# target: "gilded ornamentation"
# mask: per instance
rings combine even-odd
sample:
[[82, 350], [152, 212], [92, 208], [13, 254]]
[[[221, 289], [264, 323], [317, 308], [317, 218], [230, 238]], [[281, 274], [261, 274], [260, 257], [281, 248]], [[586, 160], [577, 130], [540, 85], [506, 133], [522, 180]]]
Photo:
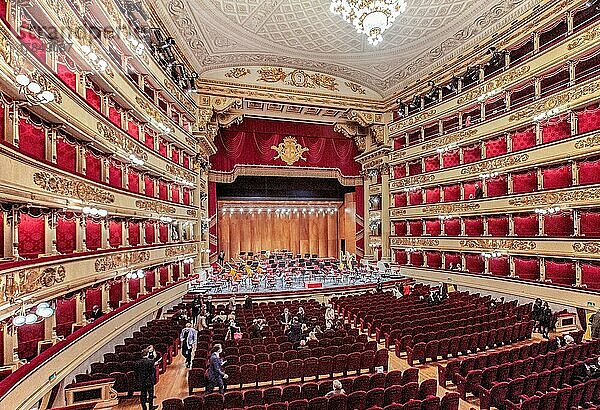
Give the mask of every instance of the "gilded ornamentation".
[[545, 192], [537, 194], [528, 195], [518, 198], [509, 199], [509, 205], [517, 207], [531, 207], [546, 206], [565, 203], [590, 202], [594, 202], [600, 200], [600, 188], [588, 188], [586, 189], [579, 189], [575, 191], [559, 192]]
[[432, 110], [422, 112], [416, 115], [414, 115], [406, 119], [390, 124], [389, 127], [390, 134], [397, 132], [406, 127], [408, 127], [417, 123], [431, 118], [437, 113], [436, 109], [430, 109]]
[[346, 137], [354, 140], [356, 144], [359, 151], [364, 152], [366, 148], [366, 143], [365, 132], [364, 128], [355, 123], [347, 122], [342, 123], [334, 123], [334, 131], [342, 133]]
[[188, 216], [195, 217], [197, 216], [197, 211], [194, 209], [187, 209], [186, 213]]
[[23, 269], [0, 276], [0, 294], [4, 297], [0, 300], [12, 302], [15, 298], [23, 296], [41, 289], [53, 286], [64, 281], [66, 274], [64, 266], [60, 265], [41, 268]]
[[382, 125], [374, 125], [370, 127], [370, 129], [371, 137], [374, 143], [377, 144], [383, 144], [384, 140], [384, 126]]
[[525, 107], [524, 109], [509, 116], [509, 121], [518, 121], [524, 119], [529, 119], [539, 114], [561, 106], [565, 104], [576, 100], [584, 96], [598, 92], [600, 89], [600, 79], [587, 84], [553, 95], [532, 105]]
[[195, 182], [195, 174], [185, 169], [171, 164], [167, 164], [166, 167], [166, 171], [170, 173], [175, 176], [177, 176], [186, 180], [190, 182]]
[[394, 161], [399, 159], [405, 156], [406, 155], [406, 151], [405, 150], [402, 150], [398, 151], [393, 151], [390, 155], [390, 161]]
[[425, 183], [431, 182], [435, 179], [435, 175], [431, 174], [427, 175], [417, 175], [408, 177], [398, 180], [392, 182], [391, 187], [394, 188], [408, 187], [414, 185], [419, 185]]
[[369, 127], [381, 121], [382, 118], [380, 114], [377, 114], [373, 112], [365, 111], [361, 111], [352, 109], [348, 112], [347, 116], [350, 121], [357, 122], [360, 126], [365, 127]]
[[135, 205], [137, 208], [142, 209], [148, 211], [153, 211], [157, 213], [166, 214], [166, 213], [173, 214], [176, 212], [176, 208], [170, 205], [164, 204], [160, 202], [156, 201], [142, 200], [136, 200]]
[[404, 209], [391, 209], [390, 212], [390, 217], [395, 218], [393, 217], [398, 217], [402, 216], [406, 214], [406, 210]]
[[172, 81], [170, 78], [166, 77], [163, 82], [165, 89], [171, 93], [188, 111], [191, 114], [195, 114], [197, 108], [196, 104], [192, 102], [187, 98], [185, 94], [181, 92], [178, 88]]
[[476, 249], [495, 249], [499, 250], [522, 251], [530, 251], [536, 249], [536, 243], [533, 241], [505, 239], [469, 239], [467, 240], [461, 240], [459, 245], [463, 248]]
[[247, 75], [251, 73], [252, 72], [248, 69], [244, 67], [235, 67], [231, 69], [225, 74], [225, 77], [233, 78], [238, 79]]
[[283, 142], [275, 146], [271, 146], [271, 149], [275, 150], [278, 154], [278, 155], [274, 157], [274, 160], [280, 159], [285, 162], [289, 165], [293, 164], [301, 159], [306, 161], [306, 158], [302, 157], [303, 153], [309, 151], [309, 149], [301, 146], [294, 137], [289, 136], [289, 137], [284, 138]]
[[585, 31], [572, 41], [568, 44], [567, 49], [572, 50], [588, 42], [596, 40], [600, 35], [600, 27], [597, 26]]
[[400, 238], [391, 238], [391, 246], [422, 247], [435, 247], [439, 246], [439, 239], [411, 238], [404, 237]]
[[220, 127], [224, 128], [228, 128], [233, 125], [241, 124], [244, 117], [242, 113], [229, 112], [227, 113], [219, 113], [216, 115], [216, 119]]
[[122, 268], [126, 268], [130, 266], [146, 262], [150, 260], [150, 251], [137, 251], [135, 252], [130, 252], [107, 256], [96, 259], [95, 264], [95, 272], [104, 272]]
[[575, 252], [581, 253], [596, 254], [600, 254], [600, 242], [595, 241], [597, 242], [577, 242], [573, 243], [572, 247]]
[[503, 158], [497, 158], [472, 165], [466, 167], [461, 169], [461, 174], [464, 175], [492, 171], [513, 166], [519, 164], [526, 162], [529, 158], [529, 156], [526, 152], [522, 154], [518, 154]]
[[258, 71], [259, 77], [257, 81], [262, 81], [272, 83], [280, 82], [300, 88], [324, 88], [333, 91], [338, 91], [338, 85], [335, 78], [327, 75], [318, 73], [308, 74], [305, 71], [297, 69], [287, 73], [282, 68], [270, 67], [263, 67]]
[[456, 203], [454, 204], [444, 204], [428, 205], [423, 208], [422, 211], [425, 214], [451, 214], [456, 213], [476, 211], [480, 208], [480, 203]]
[[33, 182], [38, 186], [46, 191], [67, 197], [78, 199], [85, 202], [108, 203], [112, 203], [116, 200], [113, 194], [100, 188], [97, 188], [87, 183], [62, 177], [46, 172], [38, 172], [33, 175]]
[[518, 79], [522, 77], [530, 71], [530, 66], [524, 66], [515, 68], [475, 89], [468, 92], [457, 99], [457, 104], [460, 105], [475, 100], [482, 95], [489, 92], [506, 86]]
[[431, 141], [422, 145], [421, 148], [424, 151], [429, 150], [435, 148], [442, 147], [450, 144], [457, 143], [470, 138], [477, 134], [477, 129], [473, 128], [466, 130], [462, 131], [438, 138]]
[[190, 148], [195, 148], [197, 144], [196, 140], [194, 138], [187, 136], [185, 137], [186, 143]]
[[366, 92], [364, 88], [361, 85], [347, 81], [346, 80], [345, 84], [352, 92], [357, 93], [362, 95], [366, 94]]
[[595, 134], [597, 135], [590, 136], [583, 139], [575, 143], [575, 148], [577, 149], [581, 149], [595, 147], [599, 145], [600, 145], [600, 134]]
[[101, 135], [105, 138], [110, 142], [114, 144], [128, 153], [134, 154], [138, 158], [146, 161], [148, 160], [148, 156], [144, 149], [137, 143], [128, 137], [125, 137], [121, 135], [117, 135], [113, 128], [100, 122], [97, 123], [97, 128]]
[[187, 245], [179, 245], [171, 247], [166, 248], [165, 251], [165, 256], [167, 257], [171, 257], [190, 254], [196, 253], [197, 249], [196, 245], [194, 244], [189, 244]]
[[168, 122], [161, 112], [152, 104], [147, 100], [139, 96], [135, 96], [136, 102], [145, 113], [152, 119], [160, 123], [166, 123]]

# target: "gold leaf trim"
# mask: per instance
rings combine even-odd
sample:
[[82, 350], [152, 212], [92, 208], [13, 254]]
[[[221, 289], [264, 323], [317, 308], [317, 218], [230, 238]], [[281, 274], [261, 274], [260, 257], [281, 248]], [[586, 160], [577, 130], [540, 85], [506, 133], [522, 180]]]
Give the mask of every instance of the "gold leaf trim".
[[600, 253], [600, 242], [577, 242], [573, 243], [572, 247], [574, 251], [579, 253], [598, 254]]
[[234, 67], [225, 74], [225, 77], [238, 79], [247, 75], [251, 73], [252, 72], [248, 69], [244, 67]]
[[263, 67], [258, 70], [259, 77], [256, 81], [262, 81], [270, 83], [282, 82], [285, 84], [300, 88], [324, 88], [333, 91], [339, 91], [337, 82], [335, 78], [324, 74], [317, 73], [309, 74], [304, 71], [299, 69], [286, 73], [283, 68], [271, 67]]
[[511, 83], [518, 78], [522, 77], [530, 71], [530, 66], [522, 66], [510, 71], [487, 83], [468, 92], [456, 100], [457, 104], [459, 105], [475, 100], [482, 95], [493, 90], [495, 90], [505, 86]]
[[33, 182], [38, 186], [46, 191], [67, 197], [76, 198], [85, 202], [112, 203], [116, 200], [112, 193], [90, 185], [84, 182], [73, 180], [55, 175], [45, 172], [38, 172], [33, 175]]
[[499, 158], [486, 161], [466, 167], [461, 169], [461, 175], [485, 172], [510, 167], [514, 165], [519, 164], [526, 162], [529, 158], [529, 154], [524, 153], [504, 158]]
[[423, 213], [428, 214], [447, 214], [474, 211], [480, 209], [480, 204], [476, 203], [468, 203], [464, 204], [459, 203], [455, 204], [449, 204], [431, 205], [425, 206], [422, 210]]
[[567, 47], [568, 50], [572, 50], [590, 41], [596, 40], [600, 35], [600, 27], [596, 26], [588, 30], [583, 33], [577, 38], [570, 42]]
[[197, 249], [196, 245], [194, 244], [191, 244], [187, 245], [180, 245], [172, 247], [166, 248], [165, 251], [165, 256], [168, 257], [172, 257], [176, 256], [189, 254], [196, 253]]
[[389, 127], [390, 134], [391, 134], [405, 127], [407, 127], [417, 123], [431, 118], [437, 113], [436, 109], [431, 109], [431, 110], [420, 113], [416, 115], [412, 116], [405, 120], [400, 121], [392, 124]]
[[468, 240], [461, 240], [459, 245], [463, 248], [478, 249], [497, 249], [517, 251], [528, 251], [536, 249], [536, 243], [533, 241], [517, 240], [495, 239], [470, 239]]
[[589, 148], [594, 147], [600, 145], [600, 134], [598, 134], [591, 136], [587, 137], [584, 139], [577, 142], [576, 141], [575, 148], [578, 149]]
[[457, 143], [470, 138], [477, 134], [478, 130], [476, 129], [468, 129], [470, 130], [461, 131], [456, 134], [452, 134], [438, 138], [434, 140], [423, 145], [421, 148], [423, 151], [448, 145], [453, 143]]
[[409, 177], [396, 181], [392, 182], [392, 188], [407, 187], [412, 185], [416, 185], [430, 182], [435, 179], [435, 175], [418, 175]]
[[391, 238], [391, 246], [404, 246], [413, 247], [417, 246], [428, 247], [435, 247], [439, 246], [439, 239], [409, 238]]
[[47, 288], [59, 283], [63, 282], [66, 276], [66, 270], [63, 265], [41, 268], [21, 269], [15, 272], [7, 274], [0, 278], [0, 300], [12, 302], [16, 298], [26, 295], [44, 288]]
[[95, 272], [104, 272], [117, 269], [131, 266], [146, 262], [150, 259], [150, 251], [138, 251], [136, 252], [122, 253], [120, 254], [103, 257], [96, 259], [95, 264]]
[[159, 213], [167, 213], [174, 214], [176, 211], [176, 207], [172, 206], [156, 201], [136, 200], [135, 204], [137, 208], [149, 211], [153, 211]]
[[519, 198], [510, 199], [508, 203], [512, 206], [519, 207], [527, 207], [553, 205], [561, 203], [569, 203], [600, 200], [600, 188], [589, 188], [580, 190], [564, 192], [552, 192], [529, 195]]

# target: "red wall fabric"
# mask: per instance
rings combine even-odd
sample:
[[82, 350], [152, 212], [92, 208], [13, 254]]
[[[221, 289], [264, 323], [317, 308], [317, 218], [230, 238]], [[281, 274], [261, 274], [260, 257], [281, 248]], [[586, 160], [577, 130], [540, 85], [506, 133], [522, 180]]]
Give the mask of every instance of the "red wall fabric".
[[23, 213], [20, 217], [20, 222], [18, 226], [18, 234], [19, 238], [18, 245], [19, 255], [26, 258], [34, 258], [41, 254], [45, 254], [45, 224], [43, 216], [33, 217]]
[[574, 235], [573, 213], [564, 211], [554, 214], [550, 214], [544, 215], [544, 232], [547, 236], [554, 237], [568, 237]]
[[406, 145], [406, 139], [403, 137], [399, 137], [401, 138], [396, 138], [393, 140], [393, 144], [394, 150], [396, 150], [402, 148]]
[[190, 161], [188, 155], [184, 154], [182, 154], [183, 156], [183, 165], [184, 167], [189, 169], [191, 168], [190, 163]]
[[414, 205], [418, 205], [423, 203], [423, 195], [422, 191], [420, 189], [413, 191], [409, 192], [409, 201], [411, 206]]
[[417, 160], [408, 163], [408, 176], [420, 174], [423, 172], [422, 168], [422, 164], [421, 160]]
[[594, 290], [600, 290], [600, 264], [596, 263], [581, 263], [581, 280], [582, 284], [587, 285], [587, 288]]
[[94, 108], [98, 111], [102, 110], [101, 109], [101, 101], [100, 96], [96, 90], [92, 87], [87, 87], [86, 90], [86, 100], [90, 106]]
[[109, 305], [114, 309], [118, 307], [119, 307], [120, 301], [122, 300], [123, 290], [121, 281], [115, 281], [110, 284], [109, 293]]
[[394, 194], [394, 206], [397, 207], [402, 207], [407, 206], [407, 198], [406, 193], [398, 193]]
[[[362, 257], [364, 254], [364, 229], [365, 225], [364, 220], [364, 195], [365, 195], [363, 186], [362, 184], [355, 187], [355, 196], [356, 218], [356, 242], [357, 256]], [[215, 222], [214, 228], [216, 236], [216, 231], [217, 227]], [[216, 190], [215, 192], [215, 200], [216, 198]], [[215, 208], [215, 215], [216, 213], [216, 206]]]
[[560, 167], [550, 168], [543, 170], [543, 183], [544, 189], [555, 189], [568, 187], [572, 185], [572, 177], [571, 168], [568, 164]]
[[128, 134], [137, 140], [139, 140], [139, 126], [136, 121], [130, 118], [127, 123], [127, 130]]
[[521, 279], [532, 280], [538, 280], [540, 271], [539, 268], [539, 262], [537, 258], [522, 258], [514, 257], [515, 275]]
[[56, 245], [58, 252], [63, 253], [71, 253], [75, 251], [76, 245], [76, 221], [72, 217], [68, 219], [62, 217], [57, 219], [56, 232]]
[[427, 258], [427, 265], [428, 267], [438, 269], [442, 267], [442, 260], [441, 253], [439, 252], [426, 252]]
[[186, 205], [190, 205], [191, 203], [191, 197], [190, 190], [187, 188], [183, 188], [183, 203]]
[[407, 232], [407, 225], [406, 221], [398, 221], [393, 223], [394, 225], [394, 230], [395, 236], [406, 236]]
[[555, 284], [559, 284], [569, 286], [575, 284], [576, 275], [574, 262], [570, 261], [559, 261], [545, 260], [545, 278]]
[[416, 251], [418, 252], [410, 252], [409, 255], [410, 265], [418, 267], [423, 266], [424, 261], [424, 257], [422, 252], [420, 251]]
[[444, 232], [446, 236], [460, 236], [461, 232], [461, 222], [459, 218], [450, 218], [452, 219], [448, 219], [444, 220]]
[[159, 150], [158, 150], [160, 154], [161, 155], [166, 158], [167, 156], [167, 145], [165, 140], [161, 138], [159, 140]]
[[426, 230], [426, 234], [428, 235], [435, 236], [439, 236], [441, 233], [441, 223], [439, 219], [435, 219], [433, 220], [426, 220], [425, 222]]
[[66, 139], [59, 136], [56, 140], [56, 166], [61, 169], [70, 172], [75, 173], [76, 169], [76, 145], [72, 144]]
[[465, 236], [483, 236], [483, 218], [479, 217], [475, 217], [473, 218], [465, 218], [463, 219], [465, 227]]
[[161, 286], [165, 286], [167, 284], [168, 280], [168, 268], [165, 266], [161, 266], [159, 269], [159, 278]]
[[102, 306], [102, 290], [101, 286], [96, 288], [90, 288], [86, 289], [85, 308], [86, 312], [91, 312], [94, 306], [96, 305], [100, 307]]
[[122, 186], [122, 175], [123, 173], [121, 164], [115, 162], [111, 162], [109, 166], [109, 183], [112, 187], [121, 188]]
[[116, 248], [122, 245], [122, 221], [109, 220], [109, 243], [111, 247]]
[[45, 129], [41, 126], [37, 126], [22, 118], [19, 121], [19, 150], [23, 153], [38, 160], [45, 160], [45, 143], [46, 139], [45, 134]]
[[159, 225], [159, 239], [161, 243], [165, 243], [168, 241], [169, 233], [169, 225], [161, 223]]
[[155, 274], [154, 270], [147, 270], [149, 271], [145, 271], [145, 287], [146, 291], [150, 292], [156, 286], [155, 279]]
[[429, 188], [425, 190], [426, 203], [436, 203], [440, 202], [440, 190], [439, 186], [434, 188]]
[[92, 152], [86, 150], [86, 176], [87, 178], [97, 182], [101, 182], [101, 157], [97, 156]]
[[20, 36], [20, 42], [40, 61], [45, 64], [46, 62], [46, 44], [39, 37], [35, 29], [30, 23], [24, 22], [21, 27]]
[[394, 178], [401, 178], [406, 176], [406, 169], [405, 165], [401, 165], [399, 166], [394, 166], [393, 169], [394, 174]]
[[56, 331], [57, 335], [65, 337], [72, 333], [72, 326], [76, 321], [76, 301], [75, 297], [70, 299], [56, 299]]
[[134, 169], [129, 169], [128, 172], [128, 187], [129, 191], [135, 193], [139, 193], [139, 173], [133, 170]]
[[560, 140], [566, 138], [570, 137], [571, 132], [570, 128], [570, 124], [566, 115], [561, 117], [553, 118], [542, 124], [542, 142], [547, 143]]
[[128, 295], [130, 299], [136, 299], [137, 297], [140, 292], [140, 280], [136, 278], [134, 279], [129, 279], [129, 290]]
[[403, 250], [396, 250], [395, 253], [395, 261], [400, 265], [407, 265], [408, 261], [408, 257], [406, 252]]
[[488, 217], [488, 232], [490, 236], [501, 237], [508, 236], [509, 230], [509, 226], [508, 217], [504, 216], [499, 217]]
[[443, 167], [446, 168], [452, 167], [456, 166], [460, 164], [460, 154], [458, 150], [454, 150], [443, 153], [442, 156]]
[[167, 185], [165, 181], [159, 180], [158, 185], [159, 198], [162, 200], [168, 200]]
[[[326, 125], [255, 119], [248, 118], [242, 123], [221, 131], [216, 138], [217, 153], [211, 159], [212, 168], [217, 171], [223, 171], [232, 172], [236, 164], [259, 165], [273, 165], [291, 167], [306, 167], [339, 168], [343, 176], [359, 176], [360, 167], [353, 158], [358, 155], [358, 151], [353, 141], [334, 131], [330, 125]], [[277, 153], [270, 146], [276, 146], [289, 136], [295, 137], [298, 143], [310, 150], [303, 154], [307, 161], [300, 160], [289, 166], [280, 159], [275, 160]]]
[[491, 158], [499, 156], [507, 153], [507, 146], [506, 137], [503, 136], [498, 138], [492, 139], [485, 142], [486, 158]]
[[171, 188], [171, 201], [176, 203], [180, 203], [180, 197], [179, 190], [177, 185], [172, 185]]
[[117, 108], [114, 106], [109, 106], [109, 120], [119, 128], [121, 128], [121, 111]]
[[466, 271], [473, 273], [483, 273], [485, 269], [485, 264], [483, 256], [479, 254], [466, 254], [465, 257]]
[[19, 358], [30, 360], [37, 355], [38, 342], [44, 340], [45, 332], [44, 321], [29, 325], [23, 326], [17, 328], [17, 332], [18, 346], [17, 346]]
[[512, 150], [513, 152], [522, 150], [536, 146], [536, 137], [534, 128], [527, 129], [515, 132], [511, 137], [512, 139]]
[[467, 200], [471, 200], [476, 198], [474, 198], [475, 196], [476, 186], [477, 184], [480, 188], [481, 187], [483, 186], [481, 182], [477, 181], [473, 181], [471, 182], [467, 182], [463, 183], [464, 199]]
[[58, 62], [57, 65], [57, 72], [56, 70], [58, 76], [70, 89], [74, 91], [76, 90], [77, 78], [76, 74], [64, 63]]
[[445, 262], [445, 269], [449, 269], [450, 265], [451, 265], [456, 268], [457, 264], [461, 264], [461, 259], [462, 261], [461, 255], [456, 253], [446, 253], [444, 254]]
[[149, 148], [152, 150], [154, 150], [154, 136], [150, 134], [146, 133], [145, 135], [144, 144]]
[[423, 232], [423, 228], [421, 220], [417, 220], [415, 221], [409, 221], [409, 225], [410, 233], [411, 236], [422, 236]]
[[437, 170], [440, 168], [440, 158], [438, 154], [431, 156], [424, 159], [425, 165], [425, 172], [429, 172]]
[[600, 159], [594, 159], [596, 160], [582, 161], [578, 162], [578, 167], [579, 185], [595, 184], [600, 183]]
[[155, 223], [150, 221], [146, 221], [144, 227], [145, 225], [145, 232], [144, 230], [146, 244], [150, 245], [154, 243], [155, 235]]
[[487, 197], [492, 198], [490, 197], [495, 197], [507, 195], [508, 191], [508, 181], [507, 176], [503, 175], [497, 177], [486, 180], [487, 188]]
[[456, 184], [457, 185], [445, 186], [443, 187], [444, 197], [444, 202], [452, 202], [459, 201], [460, 199], [460, 185]]
[[172, 147], [171, 152], [171, 158], [175, 163], [179, 163], [179, 149], [175, 148], [177, 147]]
[[101, 239], [101, 231], [102, 229], [101, 222], [98, 222], [91, 219], [87, 219], [85, 227], [86, 227], [86, 246], [88, 250], [96, 250], [102, 248]]
[[[178, 281], [180, 277], [180, 272], [179, 265], [177, 264], [172, 264], [172, 269], [173, 279], [174, 281]], [[185, 264], [185, 266], [190, 266], [187, 264]]]
[[463, 148], [463, 163], [465, 164], [475, 162], [480, 160], [481, 158], [481, 148], [479, 144], [476, 144], [476, 145]]
[[539, 229], [538, 219], [536, 214], [526, 214], [522, 215], [514, 215], [514, 232], [516, 236], [523, 237], [533, 237], [538, 235]]
[[154, 182], [153, 178], [145, 174], [144, 179], [145, 195], [149, 197], [154, 197]]
[[140, 224], [141, 223], [137, 222], [130, 221], [128, 225], [128, 235], [129, 245], [132, 246], [136, 246], [140, 244]]
[[600, 237], [600, 212], [596, 211], [581, 211], [580, 214], [580, 235], [588, 237]]
[[488, 263], [489, 271], [492, 275], [497, 276], [501, 276], [505, 277], [510, 275], [510, 269], [509, 258], [505, 256], [495, 257], [489, 259]]
[[534, 170], [522, 173], [518, 173], [512, 174], [513, 193], [527, 193], [537, 191], [537, 172]]
[[581, 134], [593, 131], [600, 130], [600, 104], [594, 104], [589, 106], [584, 110], [577, 113], [577, 122], [578, 134]]
[[[0, 243], [4, 244], [4, 229], [0, 229]], [[0, 246], [0, 257], [4, 257], [4, 247], [2, 246]], [[2, 212], [0, 212], [0, 221], [3, 221], [4, 219], [4, 213]]]

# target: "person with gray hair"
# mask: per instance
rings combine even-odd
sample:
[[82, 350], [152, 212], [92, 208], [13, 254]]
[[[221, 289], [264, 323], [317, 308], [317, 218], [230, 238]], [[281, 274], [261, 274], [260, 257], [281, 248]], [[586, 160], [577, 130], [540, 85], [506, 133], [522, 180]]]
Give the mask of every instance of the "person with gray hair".
[[333, 383], [333, 390], [327, 393], [325, 397], [330, 398], [334, 396], [339, 395], [345, 394], [342, 384], [339, 380], [334, 380]]

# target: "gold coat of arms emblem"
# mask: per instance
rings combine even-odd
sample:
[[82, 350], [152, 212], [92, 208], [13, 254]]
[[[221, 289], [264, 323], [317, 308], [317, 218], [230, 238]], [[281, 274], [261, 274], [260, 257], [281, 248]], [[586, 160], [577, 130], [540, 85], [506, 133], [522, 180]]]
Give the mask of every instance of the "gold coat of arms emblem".
[[289, 137], [284, 138], [283, 142], [277, 145], [270, 148], [277, 151], [278, 155], [273, 160], [280, 159], [290, 165], [291, 165], [301, 159], [306, 161], [306, 158], [302, 157], [303, 153], [309, 151], [309, 149], [300, 145], [294, 137], [289, 136]]

